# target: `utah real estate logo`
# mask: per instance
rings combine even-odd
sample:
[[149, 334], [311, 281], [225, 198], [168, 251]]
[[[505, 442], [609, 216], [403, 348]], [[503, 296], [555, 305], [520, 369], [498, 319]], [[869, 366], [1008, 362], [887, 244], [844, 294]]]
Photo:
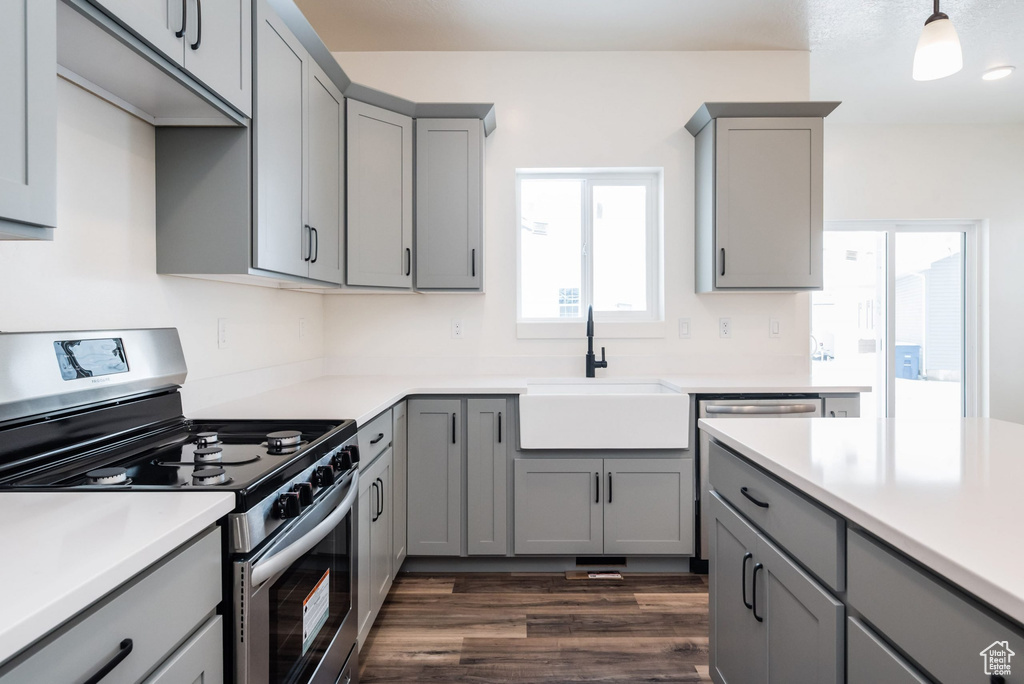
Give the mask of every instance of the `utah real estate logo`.
[[1000, 676], [1007, 677], [1011, 675], [1011, 659], [1015, 654], [1009, 647], [1008, 640], [994, 642], [979, 653], [983, 659], [984, 674], [987, 676]]

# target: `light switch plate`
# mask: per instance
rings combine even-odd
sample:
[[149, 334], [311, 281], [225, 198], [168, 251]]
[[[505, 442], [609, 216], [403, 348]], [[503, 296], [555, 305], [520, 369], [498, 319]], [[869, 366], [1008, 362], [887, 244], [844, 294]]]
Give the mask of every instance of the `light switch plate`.
[[781, 324], [779, 318], [769, 318], [769, 338], [777, 338], [781, 337]]
[[678, 321], [678, 332], [679, 338], [687, 339], [691, 337], [691, 319], [687, 318], [680, 318]]

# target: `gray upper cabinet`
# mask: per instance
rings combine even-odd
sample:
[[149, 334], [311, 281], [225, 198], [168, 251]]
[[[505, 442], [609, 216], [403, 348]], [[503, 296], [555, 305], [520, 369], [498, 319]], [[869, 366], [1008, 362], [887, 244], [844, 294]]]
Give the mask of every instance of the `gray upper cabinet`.
[[256, 146], [256, 218], [253, 261], [256, 268], [339, 284], [342, 280], [342, 244], [344, 192], [344, 98], [284, 23], [265, 2], [259, 2], [257, 48], [257, 117], [254, 123]]
[[411, 289], [412, 275], [413, 130], [411, 117], [349, 99], [347, 127], [347, 176], [348, 198], [347, 247], [347, 284], [352, 285]]
[[481, 119], [417, 119], [416, 124], [416, 203], [415, 280], [417, 289], [481, 290], [483, 279], [483, 172], [484, 128]]
[[251, 46], [252, 0], [183, 0], [91, 0], [132, 32], [248, 117], [252, 111]]
[[409, 555], [460, 555], [462, 535], [462, 432], [464, 428], [461, 415], [462, 402], [458, 399], [415, 399], [408, 402], [408, 510], [407, 541]]
[[706, 103], [686, 125], [695, 138], [695, 222], [696, 288], [697, 292], [760, 290], [810, 290], [822, 288], [823, 172], [823, 119], [839, 103]]
[[467, 546], [469, 555], [503, 555], [507, 553], [507, 531], [508, 409], [506, 399], [468, 399], [467, 405]]
[[654, 459], [625, 458], [604, 460], [606, 491], [604, 511], [604, 554], [669, 554], [692, 555], [694, 550], [694, 491], [692, 459]]
[[36, 0], [6, 0], [2, 3], [4, 20], [0, 24], [0, 109], [0, 239], [50, 239], [56, 222], [56, 80], [53, 73], [56, 57], [55, 3]]

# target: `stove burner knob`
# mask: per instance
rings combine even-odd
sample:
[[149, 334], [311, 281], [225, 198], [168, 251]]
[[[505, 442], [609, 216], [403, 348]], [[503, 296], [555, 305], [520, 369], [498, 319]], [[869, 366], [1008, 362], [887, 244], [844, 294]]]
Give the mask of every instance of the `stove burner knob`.
[[312, 483], [306, 482], [302, 482], [294, 485], [292, 491], [298, 494], [299, 501], [301, 506], [304, 507], [312, 504], [313, 498], [313, 487]]
[[342, 449], [332, 457], [332, 464], [335, 469], [340, 472], [346, 472], [352, 468], [353, 464], [351, 454], [347, 449]]
[[336, 479], [334, 468], [330, 465], [318, 466], [314, 472], [313, 481], [317, 486], [326, 487], [334, 484]]
[[296, 517], [300, 515], [302, 506], [299, 493], [294, 492], [287, 492], [280, 495], [274, 507], [275, 516], [281, 519], [287, 519]]
[[350, 456], [352, 465], [358, 464], [360, 460], [359, 446], [357, 444], [353, 444], [348, 446], [344, 447], [344, 451], [346, 451]]

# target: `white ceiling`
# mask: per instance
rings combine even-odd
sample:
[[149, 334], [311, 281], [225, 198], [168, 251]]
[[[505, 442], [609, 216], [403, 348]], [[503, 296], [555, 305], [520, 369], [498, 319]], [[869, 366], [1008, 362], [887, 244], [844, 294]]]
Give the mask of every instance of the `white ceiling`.
[[[845, 102], [829, 120], [884, 122], [953, 122], [1024, 123], [1024, 0], [945, 0], [941, 6], [954, 23], [962, 43], [965, 67], [959, 74], [935, 82], [917, 83], [910, 76], [914, 50], [922, 25], [932, 10], [932, 0], [295, 0], [332, 51], [492, 51], [811, 50], [811, 96], [815, 99], [836, 99]], [[979, 78], [984, 69], [1001, 64], [1015, 64], [1019, 70], [1003, 81], [985, 82]]]

